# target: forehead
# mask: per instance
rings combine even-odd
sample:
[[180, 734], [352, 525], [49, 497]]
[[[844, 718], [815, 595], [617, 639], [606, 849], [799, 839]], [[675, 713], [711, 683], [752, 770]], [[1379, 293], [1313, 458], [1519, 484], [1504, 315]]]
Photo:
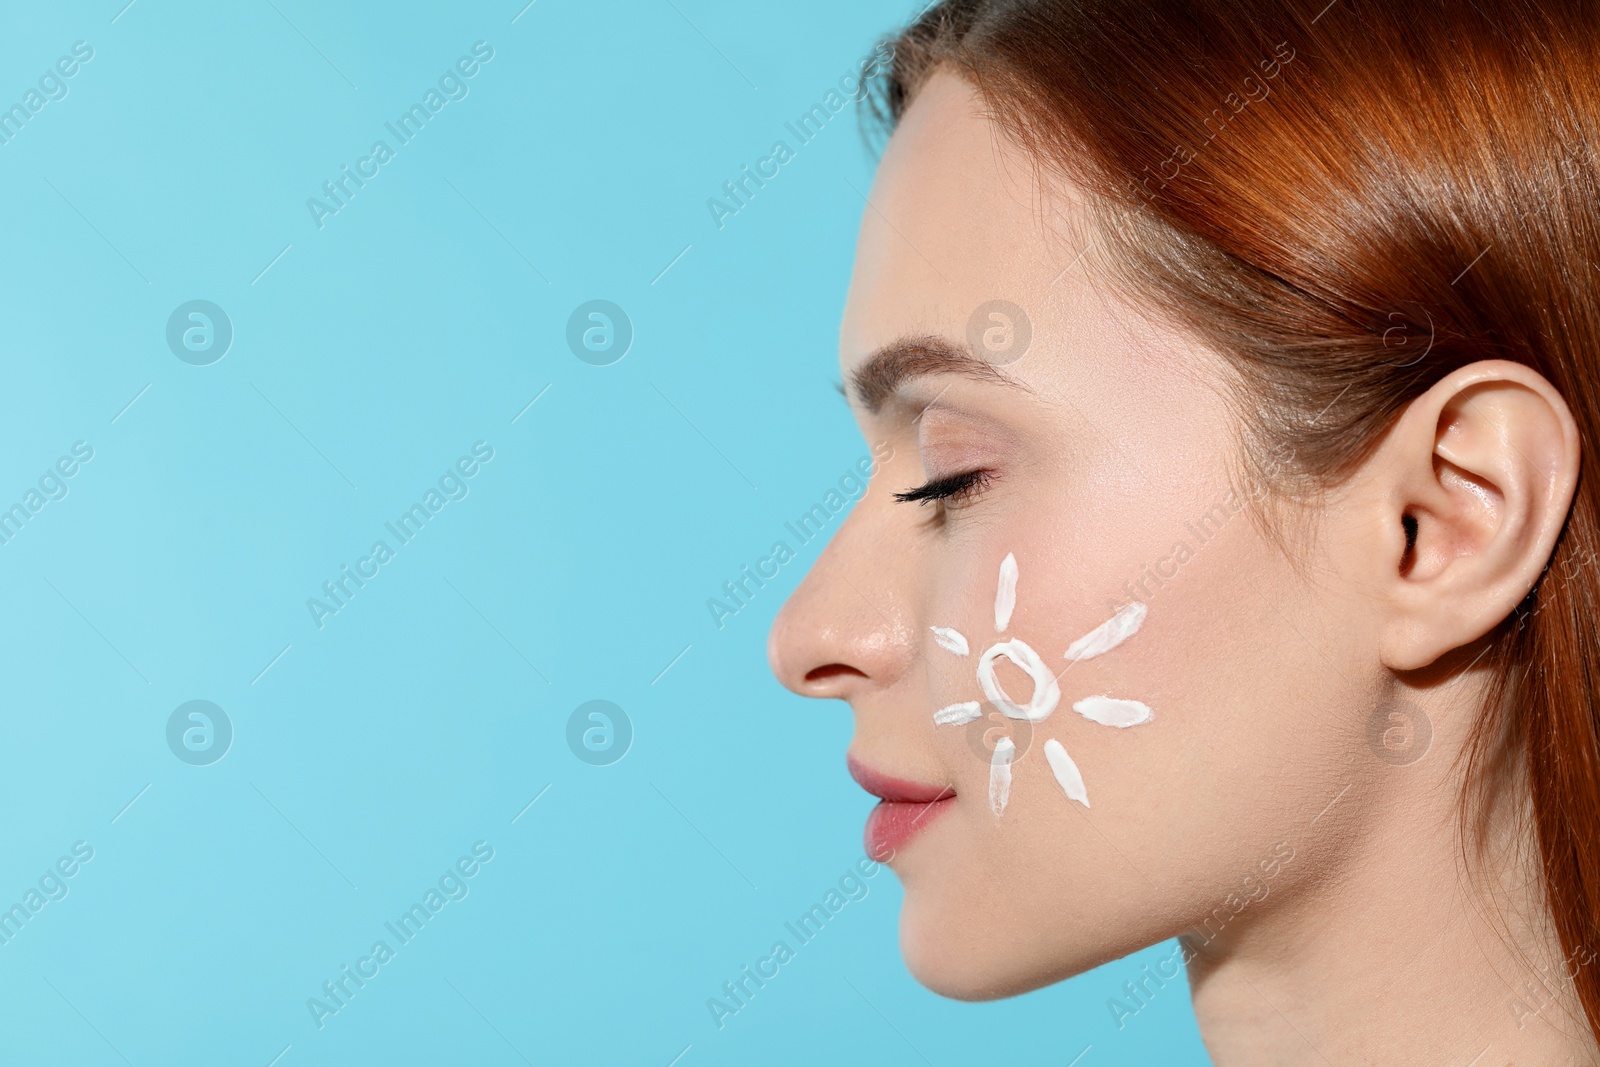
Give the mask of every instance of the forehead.
[[992, 301], [1006, 301], [1021, 308], [1039, 330], [1084, 301], [1084, 263], [1073, 263], [1094, 229], [1083, 206], [1061, 182], [1041, 184], [1033, 161], [986, 115], [984, 101], [966, 81], [951, 73], [939, 72], [922, 86], [888, 144], [863, 213], [852, 279], [841, 330], [841, 365], [846, 377], [875, 350], [905, 336], [941, 336], [965, 342], [970, 322]]

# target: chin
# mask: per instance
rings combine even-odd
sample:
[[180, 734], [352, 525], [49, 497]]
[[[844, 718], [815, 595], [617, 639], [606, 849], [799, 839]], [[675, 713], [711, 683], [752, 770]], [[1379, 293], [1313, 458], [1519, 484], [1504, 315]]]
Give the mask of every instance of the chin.
[[1069, 978], [1117, 957], [1092, 950], [1098, 946], [1045, 943], [1028, 931], [1028, 924], [1009, 925], [1016, 917], [1014, 910], [992, 904], [964, 907], [918, 899], [919, 895], [907, 888], [900, 917], [899, 938], [902, 957], [913, 979], [931, 991], [954, 1000], [977, 1002], [1013, 997]]

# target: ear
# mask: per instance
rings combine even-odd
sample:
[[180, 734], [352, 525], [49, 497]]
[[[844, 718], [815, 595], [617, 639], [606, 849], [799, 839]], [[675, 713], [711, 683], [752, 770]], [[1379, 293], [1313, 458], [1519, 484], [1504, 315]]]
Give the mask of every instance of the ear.
[[1421, 669], [1448, 652], [1484, 636], [1505, 619], [1532, 588], [1549, 561], [1571, 505], [1578, 475], [1580, 455], [1578, 430], [1566, 402], [1541, 374], [1516, 362], [1496, 360], [1473, 363], [1452, 373], [1410, 404], [1366, 465], [1366, 498], [1376, 511], [1368, 557], [1384, 615], [1380, 652], [1384, 665], [1398, 671]]

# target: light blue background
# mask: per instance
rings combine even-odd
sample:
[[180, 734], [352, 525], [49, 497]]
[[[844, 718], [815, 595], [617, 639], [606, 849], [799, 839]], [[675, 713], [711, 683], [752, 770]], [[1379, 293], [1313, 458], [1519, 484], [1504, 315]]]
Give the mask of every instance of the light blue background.
[[[0, 263], [6, 386], [0, 393], [0, 506], [10, 506], [79, 439], [95, 456], [0, 552], [5, 754], [0, 906], [15, 902], [79, 839], [95, 856], [0, 952], [0, 1062], [97, 1064], [598, 1063], [1036, 1063], [1098, 1065], [1205, 1063], [1181, 979], [1118, 1031], [1106, 1003], [1144, 962], [1137, 957], [1010, 1002], [972, 1006], [936, 998], [909, 979], [896, 948], [899, 887], [886, 870], [720, 1031], [705, 1006], [855, 862], [868, 799], [844, 774], [849, 710], [793, 698], [766, 671], [766, 628], [822, 542], [813, 542], [720, 631], [705, 605], [867, 451], [834, 388], [836, 331], [871, 163], [853, 113], [839, 115], [719, 231], [705, 203], [813, 105], [914, 9], [899, 2], [844, 0], [755, 6], [724, 0], [350, 5], [102, 0], [6, 6], [0, 42], [0, 106], [9, 106], [80, 39], [95, 55], [0, 151], [5, 247]], [[319, 631], [305, 605], [480, 439], [494, 460]], [[495, 58], [321, 230], [305, 205], [480, 39]], [[480, 839], [495, 859], [319, 1031], [306, 1005]], [[569, 312], [594, 297], [624, 306], [637, 331], [630, 353], [612, 367], [581, 363], [563, 340]], [[236, 333], [225, 359], [201, 368], [177, 360], [164, 340], [169, 313], [196, 297], [224, 307]], [[589, 767], [566, 747], [568, 714], [595, 697], [624, 707], [637, 735], [620, 763]], [[194, 768], [167, 749], [167, 716], [192, 698], [220, 704], [237, 732], [225, 759]]]

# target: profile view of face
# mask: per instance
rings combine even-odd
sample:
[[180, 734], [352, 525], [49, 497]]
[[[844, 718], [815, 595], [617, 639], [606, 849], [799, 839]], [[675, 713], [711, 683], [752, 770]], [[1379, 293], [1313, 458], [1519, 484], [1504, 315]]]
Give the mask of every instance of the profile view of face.
[[[1382, 789], [1357, 789], [1326, 811], [1346, 783], [1378, 783], [1388, 765], [1371, 753], [1367, 717], [1383, 679], [1375, 656], [1379, 623], [1359, 595], [1362, 567], [1339, 554], [1344, 540], [1297, 533], [1289, 552], [1262, 533], [1235, 491], [1240, 423], [1222, 388], [1222, 361], [1115, 290], [1088, 210], [1066, 187], [1049, 181], [987, 116], [977, 92], [953, 73], [936, 72], [920, 89], [887, 146], [864, 217], [841, 333], [842, 376], [866, 441], [891, 446], [864, 496], [775, 621], [768, 652], [777, 677], [798, 694], [847, 701], [854, 717], [850, 772], [885, 800], [868, 820], [868, 848], [886, 855], [905, 888], [901, 948], [914, 977], [934, 990], [964, 1000], [1016, 995], [1193, 929], [1216, 930], [1224, 915], [1259, 923], [1342, 855], [1339, 842], [1364, 805], [1385, 803]], [[1323, 529], [1345, 522], [1336, 496], [1321, 511]], [[1004, 589], [1014, 562], [1014, 606]]]

